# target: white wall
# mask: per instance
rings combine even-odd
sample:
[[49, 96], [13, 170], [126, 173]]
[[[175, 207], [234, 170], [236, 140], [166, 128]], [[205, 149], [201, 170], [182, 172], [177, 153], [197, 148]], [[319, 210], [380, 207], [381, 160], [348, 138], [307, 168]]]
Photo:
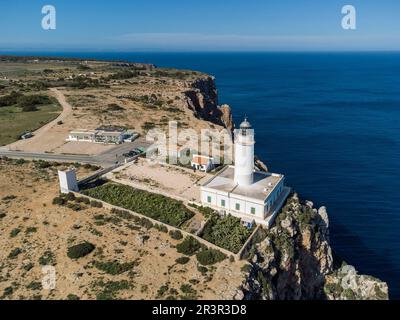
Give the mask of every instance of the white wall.
[[72, 191], [78, 192], [79, 190], [76, 177], [76, 174], [74, 170], [69, 170], [67, 171], [58, 171], [59, 180], [61, 193], [68, 193]]

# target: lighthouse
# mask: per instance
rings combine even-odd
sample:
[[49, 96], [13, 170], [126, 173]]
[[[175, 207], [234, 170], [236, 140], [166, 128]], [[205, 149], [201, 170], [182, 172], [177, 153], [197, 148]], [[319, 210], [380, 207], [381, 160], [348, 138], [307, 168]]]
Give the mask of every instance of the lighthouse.
[[291, 188], [285, 186], [285, 179], [284, 175], [256, 170], [254, 163], [254, 149], [255, 145], [254, 130], [246, 117], [240, 125], [239, 129], [235, 130], [235, 139], [234, 143], [235, 151], [235, 165], [226, 166], [201, 186], [200, 192], [201, 202], [203, 206], [212, 208], [223, 215], [230, 214], [241, 219], [249, 227], [253, 226], [254, 221], [259, 224], [270, 227], [291, 191]]
[[254, 147], [255, 143], [254, 136], [254, 131], [251, 126], [246, 116], [244, 121], [240, 124], [240, 128], [235, 131], [235, 157], [234, 178], [234, 182], [241, 186], [248, 186], [253, 184], [254, 176]]

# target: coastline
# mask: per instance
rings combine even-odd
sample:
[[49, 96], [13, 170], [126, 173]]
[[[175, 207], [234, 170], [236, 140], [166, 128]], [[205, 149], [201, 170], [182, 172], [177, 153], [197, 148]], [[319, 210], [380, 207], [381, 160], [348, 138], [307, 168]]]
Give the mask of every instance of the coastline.
[[[232, 114], [229, 107], [229, 112], [222, 113], [218, 104], [218, 96], [216, 92], [217, 89], [213, 78], [209, 76], [199, 82], [195, 80], [192, 93], [188, 94], [188, 101], [189, 105], [194, 113], [194, 117], [203, 121], [210, 123], [216, 123], [212, 121], [221, 121], [223, 115], [228, 121], [223, 122], [225, 126], [233, 126], [232, 118]], [[252, 262], [253, 261], [254, 265], [258, 265], [258, 258], [251, 257]], [[329, 245], [329, 241], [327, 241], [328, 248], [327, 251], [331, 250]], [[354, 275], [352, 269], [346, 270]], [[324, 258], [329, 260], [332, 259], [327, 256]], [[260, 249], [259, 247], [254, 250]], [[199, 94], [203, 96], [201, 98]], [[231, 123], [228, 123], [230, 119]]]

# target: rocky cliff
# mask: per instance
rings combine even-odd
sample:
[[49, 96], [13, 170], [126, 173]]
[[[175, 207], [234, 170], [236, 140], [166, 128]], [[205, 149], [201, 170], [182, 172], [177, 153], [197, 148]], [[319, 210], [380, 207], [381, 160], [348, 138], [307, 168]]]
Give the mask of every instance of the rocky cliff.
[[[295, 193], [288, 200], [286, 205], [276, 219], [275, 226], [268, 230], [261, 229], [256, 236], [254, 243], [246, 254], [250, 263], [248, 267], [248, 276], [240, 289], [235, 295], [235, 299], [295, 300], [308, 299], [326, 299], [330, 300], [343, 299], [388, 299], [388, 288], [387, 284], [371, 276], [359, 275], [354, 267], [346, 264], [332, 254], [329, 237], [329, 220], [325, 206], [318, 209], [313, 207], [313, 203], [309, 201], [302, 203]], [[188, 89], [185, 93], [187, 106], [193, 111], [196, 117], [225, 127], [232, 131], [234, 127], [230, 105], [218, 106], [218, 94], [213, 77], [203, 77], [187, 84]], [[255, 158], [255, 166], [257, 170], [268, 171], [267, 167], [260, 159]]]
[[210, 76], [207, 77], [200, 78], [187, 84], [189, 89], [185, 92], [187, 107], [192, 110], [197, 118], [201, 119], [223, 126], [232, 131], [234, 128], [232, 117], [231, 108], [227, 105], [218, 106], [218, 93], [215, 84], [215, 78]]
[[286, 205], [278, 216], [275, 225], [269, 230], [262, 229], [257, 236], [255, 242], [248, 252], [247, 257], [250, 262], [248, 276], [242, 288], [244, 299], [258, 299], [275, 300], [292, 299], [296, 300], [307, 299], [388, 299], [388, 288], [386, 283], [372, 277], [358, 274], [354, 267], [334, 259], [329, 241], [329, 221], [325, 206], [318, 209], [314, 208], [311, 202], [301, 203], [296, 193], [288, 200]]

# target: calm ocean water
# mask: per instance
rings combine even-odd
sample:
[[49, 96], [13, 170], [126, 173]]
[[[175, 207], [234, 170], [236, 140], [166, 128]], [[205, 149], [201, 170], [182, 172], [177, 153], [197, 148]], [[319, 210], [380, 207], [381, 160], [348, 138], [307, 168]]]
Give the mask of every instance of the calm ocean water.
[[375, 276], [389, 282], [391, 298], [400, 298], [400, 97], [400, 54], [379, 53], [322, 53], [110, 53], [51, 53], [56, 55], [110, 59], [120, 59], [152, 63], [161, 66], [200, 70], [216, 76], [220, 102], [232, 105], [236, 124], [247, 114], [255, 129], [257, 141], [256, 152], [267, 164], [272, 171], [286, 174], [288, 183], [304, 198], [311, 200], [318, 206], [327, 205], [330, 218], [332, 245], [336, 252], [349, 263], [355, 265], [360, 272]]

